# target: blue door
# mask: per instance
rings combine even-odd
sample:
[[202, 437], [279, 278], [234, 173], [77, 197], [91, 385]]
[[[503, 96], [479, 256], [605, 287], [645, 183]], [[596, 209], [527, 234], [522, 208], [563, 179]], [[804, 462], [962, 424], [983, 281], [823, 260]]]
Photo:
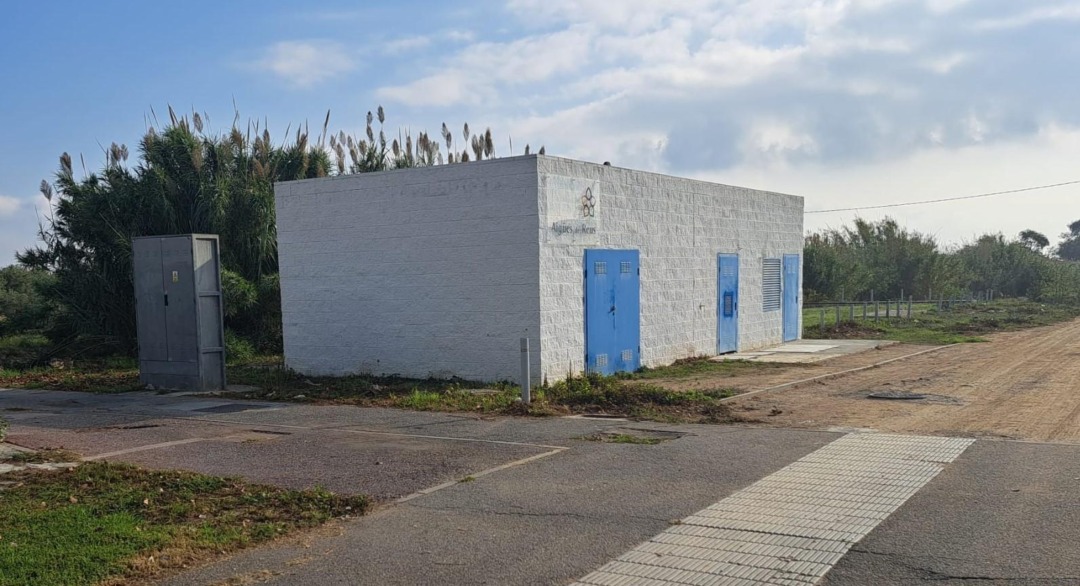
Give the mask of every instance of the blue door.
[[718, 353], [721, 354], [738, 351], [738, 300], [739, 278], [739, 256], [734, 254], [719, 254], [718, 262]]
[[635, 250], [586, 250], [584, 259], [586, 367], [587, 371], [609, 375], [619, 371], [630, 372], [637, 370], [640, 365], [640, 298], [639, 253]]
[[783, 261], [784, 274], [783, 285], [783, 341], [792, 341], [799, 339], [799, 325], [800, 321], [799, 308], [799, 296], [801, 285], [801, 279], [800, 256], [796, 255], [785, 255]]

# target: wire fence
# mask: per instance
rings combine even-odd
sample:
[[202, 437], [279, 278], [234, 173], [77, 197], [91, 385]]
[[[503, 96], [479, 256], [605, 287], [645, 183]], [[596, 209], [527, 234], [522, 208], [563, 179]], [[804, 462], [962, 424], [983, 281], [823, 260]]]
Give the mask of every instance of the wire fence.
[[843, 323], [875, 322], [916, 319], [931, 312], [942, 313], [962, 305], [992, 301], [995, 297], [994, 292], [989, 290], [972, 293], [966, 296], [916, 300], [912, 295], [904, 298], [867, 301], [835, 301], [808, 303], [804, 304], [803, 313], [803, 328], [819, 327], [822, 331], [831, 326], [840, 327]]

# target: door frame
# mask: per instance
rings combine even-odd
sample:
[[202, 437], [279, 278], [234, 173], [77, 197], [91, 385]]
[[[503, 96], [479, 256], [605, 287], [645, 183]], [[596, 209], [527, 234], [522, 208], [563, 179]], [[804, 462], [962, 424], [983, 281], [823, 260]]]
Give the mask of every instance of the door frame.
[[[782, 310], [783, 328], [782, 337], [784, 342], [797, 341], [800, 337], [799, 327], [801, 321], [799, 313], [801, 307], [800, 303], [802, 270], [800, 254], [784, 254], [782, 264]], [[789, 273], [788, 269], [789, 263], [793, 263], [796, 267], [794, 283], [790, 283], [788, 277]], [[793, 303], [789, 307], [789, 290], [794, 294]], [[795, 312], [789, 316], [789, 310]], [[789, 323], [791, 327], [789, 334]]]
[[[595, 372], [606, 374], [612, 374], [616, 372], [633, 372], [641, 366], [640, 338], [640, 252], [636, 249], [584, 249], [583, 260], [583, 297], [584, 369], [586, 373]], [[589, 314], [590, 272], [599, 260], [613, 265], [607, 273], [615, 278], [613, 285], [616, 298], [612, 302], [613, 310], [623, 297], [619, 293], [620, 275], [626, 274], [623, 270], [623, 264], [629, 262], [632, 272], [626, 277], [634, 283], [633, 291], [629, 310], [634, 317], [631, 321], [636, 329], [627, 333], [632, 339], [619, 339], [618, 331], [614, 333], [610, 348], [590, 348]], [[590, 358], [602, 350], [607, 350], [601, 354], [608, 355], [607, 363], [602, 367], [596, 367]], [[632, 351], [628, 361], [621, 353], [626, 350]], [[630, 348], [621, 348], [629, 344]], [[620, 322], [615, 321], [616, 328]]]
[[[739, 303], [740, 271], [741, 267], [739, 253], [718, 253], [717, 259], [717, 354], [724, 354], [738, 351], [739, 337]], [[726, 258], [735, 262], [733, 309], [732, 320], [734, 324], [733, 340], [731, 344], [725, 344], [724, 329], [724, 289], [723, 262]]]

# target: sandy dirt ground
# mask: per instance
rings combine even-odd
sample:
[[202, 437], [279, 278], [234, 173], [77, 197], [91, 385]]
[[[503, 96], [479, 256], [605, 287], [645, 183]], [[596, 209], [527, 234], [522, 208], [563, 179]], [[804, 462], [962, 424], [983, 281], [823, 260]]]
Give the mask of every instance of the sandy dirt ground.
[[[866, 428], [887, 431], [989, 438], [994, 437], [1080, 444], [1080, 320], [1057, 325], [990, 336], [990, 342], [960, 345], [863, 371], [738, 399], [730, 403], [735, 412], [772, 426], [821, 429], [840, 428]], [[846, 366], [855, 367], [886, 359], [888, 355], [917, 352], [921, 347], [903, 345], [841, 358], [827, 367]], [[867, 397], [878, 393], [926, 395], [921, 400], [882, 400]], [[770, 386], [776, 377], [765, 376], [758, 385], [745, 385], [745, 390]], [[801, 371], [811, 377], [827, 371], [807, 368]], [[776, 372], [777, 377], [792, 380], [793, 371]]]
[[739, 373], [710, 374], [706, 373], [688, 376], [649, 379], [642, 382], [660, 385], [673, 390], [734, 389], [742, 392], [748, 392], [805, 379], [844, 371], [870, 365], [922, 351], [933, 347], [902, 344], [884, 343], [875, 350], [842, 356], [822, 362], [801, 364], [773, 363], [763, 363]]

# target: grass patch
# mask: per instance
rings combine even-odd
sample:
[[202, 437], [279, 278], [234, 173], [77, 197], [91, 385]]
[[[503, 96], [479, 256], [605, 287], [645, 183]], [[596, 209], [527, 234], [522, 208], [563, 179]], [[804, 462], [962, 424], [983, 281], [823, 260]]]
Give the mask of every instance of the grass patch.
[[725, 375], [736, 376], [763, 370], [771, 370], [781, 368], [790, 368], [791, 364], [784, 364], [738, 360], [713, 361], [708, 357], [696, 357], [678, 360], [671, 365], [653, 368], [644, 367], [633, 373], [618, 373], [616, 377], [627, 380], [642, 380], [676, 378], [684, 378], [702, 375]]
[[139, 380], [138, 364], [134, 359], [121, 357], [79, 361], [57, 361], [52, 366], [23, 369], [0, 369], [0, 388], [48, 389], [53, 390], [110, 393], [127, 392], [144, 389]]
[[[324, 403], [388, 407], [427, 411], [470, 412], [511, 415], [531, 415], [606, 414], [632, 418], [671, 421], [725, 422], [735, 420], [719, 400], [736, 394], [732, 390], [674, 391], [648, 383], [596, 375], [582, 376], [533, 389], [532, 402], [528, 407], [520, 402], [520, 389], [508, 383], [466, 386], [462, 381], [422, 380], [357, 375], [341, 377], [306, 377], [282, 368], [259, 368], [234, 369], [229, 373], [234, 382], [255, 386], [260, 389], [246, 394], [247, 398], [266, 400], [308, 401]], [[468, 387], [488, 387], [475, 392]]]
[[[241, 396], [252, 399], [400, 408], [413, 410], [515, 415], [607, 414], [633, 418], [672, 422], [725, 422], [738, 420], [718, 400], [737, 394], [733, 390], [674, 391], [646, 382], [652, 378], [689, 373], [737, 373], [748, 369], [773, 368], [777, 366], [739, 362], [714, 363], [704, 359], [681, 361], [671, 367], [647, 370], [622, 377], [582, 376], [534, 389], [532, 405], [526, 406], [520, 402], [520, 388], [508, 383], [470, 384], [460, 380], [430, 379], [423, 380], [363, 375], [336, 377], [307, 377], [284, 368], [279, 357], [265, 357], [229, 366], [228, 375], [230, 383], [253, 386], [258, 389]], [[140, 389], [135, 362], [97, 363], [77, 363], [63, 368], [0, 372], [0, 387], [33, 388], [103, 392], [120, 392]]]
[[656, 445], [664, 441], [660, 438], [654, 437], [645, 437], [627, 434], [613, 434], [599, 433], [583, 437], [582, 440], [606, 443], [644, 445]]
[[806, 309], [804, 316], [804, 337], [810, 339], [849, 339], [856, 338], [893, 340], [907, 343], [940, 345], [986, 341], [985, 334], [1018, 330], [1063, 322], [1080, 316], [1080, 307], [1054, 304], [1044, 304], [1021, 299], [1009, 299], [991, 302], [964, 304], [940, 311], [934, 306], [925, 306], [909, 320], [894, 318], [887, 320], [882, 316], [878, 321], [861, 319], [861, 308], [857, 308], [857, 321], [847, 321], [849, 314], [841, 310], [842, 322], [838, 327], [835, 323], [835, 308], [826, 317], [826, 328], [820, 328], [820, 309]]
[[127, 465], [91, 462], [69, 471], [46, 472], [29, 470], [5, 475], [5, 480], [17, 483], [0, 492], [0, 586], [19, 586], [35, 584], [70, 585], [106, 582], [110, 584], [139, 584], [155, 578], [169, 570], [275, 538], [295, 530], [316, 526], [334, 517], [363, 514], [369, 501], [363, 496], [338, 496], [322, 490], [292, 491], [251, 484], [238, 479], [213, 477], [191, 473], [150, 471]]
[[18, 334], [0, 337], [0, 369], [25, 369], [39, 361], [41, 357], [47, 353], [51, 346], [49, 341], [45, 336], [34, 334]]
[[78, 462], [82, 459], [76, 453], [61, 449], [47, 449], [43, 450], [24, 452], [12, 452], [0, 458], [0, 462], [14, 465], [55, 463]]

